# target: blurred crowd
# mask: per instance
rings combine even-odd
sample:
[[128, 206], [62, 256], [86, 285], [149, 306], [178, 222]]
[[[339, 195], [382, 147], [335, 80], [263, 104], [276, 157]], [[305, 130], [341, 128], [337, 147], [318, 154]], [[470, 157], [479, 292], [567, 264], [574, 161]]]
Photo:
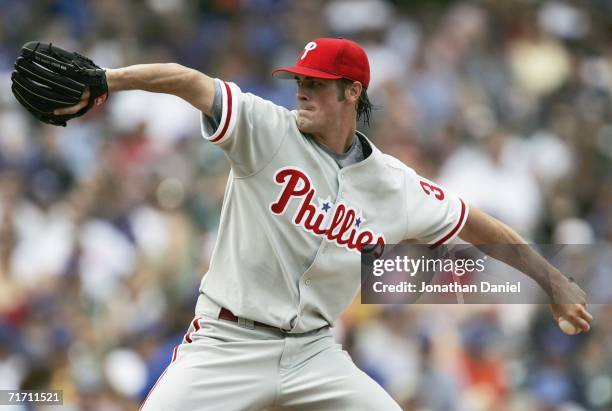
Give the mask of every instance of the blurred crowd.
[[[192, 317], [199, 283], [208, 266], [229, 166], [221, 151], [199, 137], [199, 113], [179, 98], [140, 92], [117, 93], [102, 107], [62, 128], [40, 125], [16, 102], [9, 90], [12, 65], [22, 43], [38, 38], [83, 53], [105, 68], [152, 62], [177, 62], [238, 84], [241, 88], [293, 109], [296, 85], [270, 78], [272, 68], [292, 63], [306, 42], [320, 36], [343, 36], [360, 42], [368, 51], [373, 75], [369, 94], [376, 107], [371, 126], [361, 128], [382, 149], [519, 231], [531, 243], [604, 245], [593, 270], [610, 274], [612, 225], [612, 0], [493, 1], [279, 0], [86, 0], [0, 0], [0, 226], [0, 389], [62, 388], [66, 410], [119, 411], [135, 409], [170, 360], [172, 347], [179, 343]], [[562, 334], [545, 306], [512, 305], [480, 306], [361, 306], [358, 298], [333, 330], [358, 365], [383, 386], [409, 411], [612, 411], [612, 309], [604, 304], [590, 307], [596, 318], [592, 332], [572, 338]], [[604, 279], [597, 287], [599, 302], [612, 302], [612, 288]]]

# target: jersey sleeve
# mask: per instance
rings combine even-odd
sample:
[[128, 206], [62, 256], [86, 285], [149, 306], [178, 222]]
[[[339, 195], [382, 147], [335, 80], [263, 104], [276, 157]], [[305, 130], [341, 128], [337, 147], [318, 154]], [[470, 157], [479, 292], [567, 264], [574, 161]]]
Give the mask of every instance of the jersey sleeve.
[[467, 204], [461, 199], [441, 186], [419, 175], [412, 169], [408, 169], [406, 177], [406, 199], [408, 206], [407, 226], [405, 240], [415, 240], [419, 243], [430, 244], [434, 247], [451, 241], [461, 230], [467, 220], [469, 210]]
[[243, 93], [236, 84], [215, 79], [221, 90], [221, 116], [218, 124], [205, 114], [201, 112], [201, 131], [204, 138], [218, 146], [226, 153], [235, 175], [242, 177], [255, 173], [265, 166], [277, 152], [283, 139], [287, 134], [288, 128], [295, 124], [295, 118], [290, 111], [271, 102], [249, 93]]

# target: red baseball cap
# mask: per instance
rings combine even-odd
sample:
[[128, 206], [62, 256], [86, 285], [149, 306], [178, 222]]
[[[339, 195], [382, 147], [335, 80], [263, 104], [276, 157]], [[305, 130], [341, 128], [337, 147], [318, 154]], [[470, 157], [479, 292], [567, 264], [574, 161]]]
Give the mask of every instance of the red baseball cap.
[[360, 82], [366, 90], [370, 79], [370, 70], [368, 58], [363, 48], [353, 41], [341, 38], [317, 38], [306, 45], [298, 57], [295, 66], [276, 69], [271, 73], [278, 78], [293, 79], [295, 75], [326, 79], [346, 79]]

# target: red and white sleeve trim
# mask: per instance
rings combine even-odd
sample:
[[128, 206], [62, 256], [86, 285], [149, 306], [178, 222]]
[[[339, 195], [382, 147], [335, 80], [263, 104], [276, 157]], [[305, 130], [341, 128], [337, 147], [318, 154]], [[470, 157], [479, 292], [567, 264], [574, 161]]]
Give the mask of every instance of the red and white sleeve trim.
[[215, 79], [221, 85], [222, 97], [222, 116], [218, 127], [211, 135], [209, 130], [206, 126], [207, 121], [204, 117], [204, 113], [201, 114], [201, 130], [203, 137], [215, 144], [221, 143], [230, 137], [236, 125], [238, 114], [238, 107], [240, 92], [239, 88], [234, 84]]
[[469, 213], [469, 209], [463, 200], [459, 199], [461, 205], [460, 210], [459, 217], [457, 222], [450, 231], [439, 238], [437, 240], [433, 241], [430, 247], [432, 249], [437, 247], [450, 241], [460, 232], [464, 225], [467, 219]]

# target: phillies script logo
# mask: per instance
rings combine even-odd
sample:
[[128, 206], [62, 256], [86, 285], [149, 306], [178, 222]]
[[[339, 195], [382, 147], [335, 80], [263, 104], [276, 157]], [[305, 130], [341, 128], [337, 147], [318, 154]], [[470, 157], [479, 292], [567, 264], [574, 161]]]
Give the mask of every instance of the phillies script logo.
[[337, 203], [334, 208], [329, 200], [318, 199], [319, 205], [314, 205], [313, 200], [317, 191], [312, 185], [309, 177], [303, 172], [294, 168], [286, 168], [276, 171], [274, 178], [275, 182], [283, 188], [277, 200], [270, 204], [270, 210], [277, 215], [281, 215], [286, 211], [289, 200], [294, 199], [300, 202], [292, 222], [308, 231], [355, 252], [368, 251], [378, 247], [383, 248], [385, 243], [383, 236], [374, 234], [371, 230], [359, 227], [366, 221], [359, 211], [341, 202]]

